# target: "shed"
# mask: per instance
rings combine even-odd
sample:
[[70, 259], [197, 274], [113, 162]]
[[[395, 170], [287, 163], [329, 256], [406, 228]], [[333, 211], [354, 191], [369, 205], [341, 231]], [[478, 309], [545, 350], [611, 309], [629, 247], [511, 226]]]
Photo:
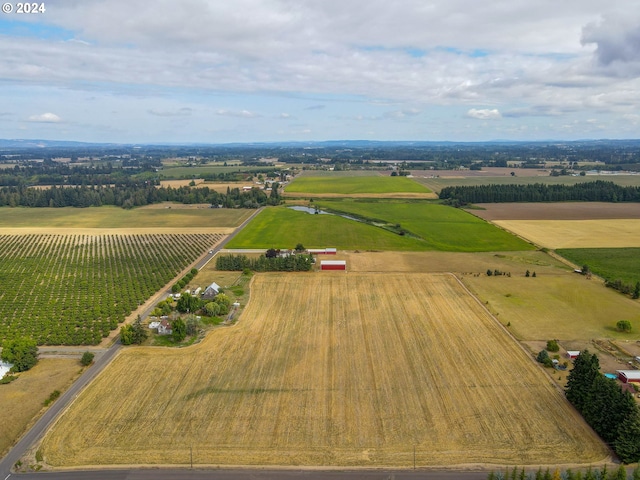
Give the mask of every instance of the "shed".
[[569, 351], [568, 349], [567, 353], [567, 357], [571, 359], [573, 359], [577, 358], [580, 353], [580, 351]]
[[640, 383], [640, 370], [617, 370], [618, 379], [623, 383]]
[[212, 284], [207, 287], [202, 295], [204, 299], [212, 299], [218, 294], [221, 287], [216, 283], [214, 281]]
[[321, 270], [340, 270], [345, 271], [346, 269], [346, 261], [344, 260], [323, 260], [320, 262], [321, 266]]

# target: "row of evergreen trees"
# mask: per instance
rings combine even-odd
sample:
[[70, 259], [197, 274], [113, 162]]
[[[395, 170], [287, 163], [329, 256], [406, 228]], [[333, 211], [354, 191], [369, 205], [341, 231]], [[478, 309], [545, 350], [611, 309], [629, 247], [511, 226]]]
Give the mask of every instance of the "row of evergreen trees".
[[562, 471], [555, 469], [552, 474], [548, 467], [544, 472], [540, 467], [536, 472], [526, 472], [524, 468], [513, 467], [512, 469], [506, 468], [505, 472], [490, 472], [488, 475], [488, 480], [629, 480], [640, 480], [640, 467], [634, 469], [629, 477], [625, 468], [621, 465], [616, 469], [609, 471], [606, 465], [601, 469], [589, 467], [585, 472], [569, 469]]
[[451, 204], [486, 203], [517, 202], [544, 202], [577, 201], [624, 202], [640, 202], [640, 187], [621, 186], [609, 181], [598, 180], [593, 182], [584, 182], [573, 185], [550, 185], [538, 183], [526, 185], [502, 185], [452, 186], [443, 188], [440, 193], [440, 199], [445, 200]]
[[276, 183], [268, 196], [264, 191], [255, 188], [248, 191], [241, 191], [237, 188], [227, 190], [227, 194], [218, 192], [207, 187], [193, 187], [185, 186], [177, 188], [167, 187], [158, 187], [148, 183], [133, 184], [129, 183], [104, 186], [93, 186], [85, 185], [73, 187], [58, 187], [54, 186], [48, 189], [36, 189], [23, 186], [17, 187], [0, 187], [0, 206], [51, 207], [84, 207], [110, 205], [130, 208], [163, 202], [172, 202], [189, 204], [202, 203], [208, 203], [214, 205], [221, 205], [226, 208], [256, 208], [266, 205], [276, 205], [280, 203], [280, 199]]
[[255, 259], [251, 259], [244, 255], [232, 255], [218, 256], [216, 262], [216, 270], [241, 271], [247, 269], [259, 272], [274, 271], [307, 271], [311, 270], [313, 263], [313, 256], [305, 254], [288, 255], [290, 256], [267, 258], [264, 254]]
[[605, 443], [609, 445], [624, 463], [632, 463], [640, 461], [640, 412], [631, 394], [621, 389], [613, 379], [607, 378], [599, 372], [599, 361], [597, 356], [585, 350], [581, 352], [574, 362], [574, 366], [569, 375], [566, 390], [566, 396]]

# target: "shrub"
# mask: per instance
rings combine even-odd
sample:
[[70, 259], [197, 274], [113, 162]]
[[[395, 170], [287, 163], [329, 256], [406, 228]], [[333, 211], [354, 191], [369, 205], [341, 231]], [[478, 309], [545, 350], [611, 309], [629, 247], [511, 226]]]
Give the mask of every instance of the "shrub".
[[556, 340], [548, 340], [546, 346], [546, 350], [550, 352], [558, 352], [560, 348]]
[[630, 332], [632, 328], [630, 321], [626, 320], [621, 320], [617, 322], [616, 326], [619, 331], [626, 332]]
[[5, 374], [0, 380], [0, 385], [4, 384], [8, 384], [17, 379], [19, 377], [13, 375]]
[[539, 363], [543, 363], [548, 359], [550, 360], [549, 356], [546, 350], [541, 350], [537, 356], [536, 359]]
[[85, 352], [84, 352], [81, 358], [80, 363], [84, 366], [89, 366], [93, 361], [94, 357], [94, 353], [87, 351]]
[[47, 406], [54, 402], [60, 395], [62, 393], [58, 390], [54, 390], [50, 395], [44, 402], [44, 405]]

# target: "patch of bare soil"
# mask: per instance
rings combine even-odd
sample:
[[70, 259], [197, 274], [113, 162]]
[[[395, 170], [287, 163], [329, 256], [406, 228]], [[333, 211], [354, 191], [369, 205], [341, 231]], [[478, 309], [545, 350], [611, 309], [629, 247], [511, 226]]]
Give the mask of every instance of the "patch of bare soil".
[[562, 202], [558, 203], [505, 203], [477, 204], [481, 209], [468, 210], [469, 212], [488, 221], [501, 220], [579, 220], [602, 219], [640, 219], [640, 206], [636, 203], [577, 202]]

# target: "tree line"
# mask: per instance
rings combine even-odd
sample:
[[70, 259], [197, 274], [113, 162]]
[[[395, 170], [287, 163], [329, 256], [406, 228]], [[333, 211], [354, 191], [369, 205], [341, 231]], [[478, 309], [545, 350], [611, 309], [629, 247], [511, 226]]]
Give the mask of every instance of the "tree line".
[[594, 430], [613, 450], [624, 463], [632, 463], [640, 461], [640, 411], [630, 393], [621, 389], [614, 380], [606, 377], [600, 373], [598, 356], [585, 350], [581, 352], [574, 362], [574, 366], [569, 375], [565, 392], [567, 398], [582, 415], [585, 420]]
[[126, 209], [155, 203], [170, 202], [189, 204], [206, 203], [227, 208], [256, 208], [266, 205], [276, 205], [281, 203], [277, 184], [273, 185], [270, 195], [256, 188], [246, 191], [241, 191], [237, 188], [228, 188], [226, 194], [204, 187], [195, 187], [185, 186], [177, 188], [169, 187], [158, 187], [146, 182], [109, 185], [83, 185], [72, 187], [53, 186], [47, 189], [37, 189], [24, 186], [0, 187], [0, 206], [49, 207], [84, 207], [108, 205], [118, 206]]
[[609, 181], [598, 180], [591, 182], [583, 182], [572, 185], [550, 185], [538, 183], [526, 185], [504, 185], [452, 186], [443, 188], [440, 193], [440, 198], [449, 204], [462, 205], [472, 203], [530, 202], [590, 201], [609, 202], [640, 202], [640, 187], [626, 186], [621, 186]]
[[281, 256], [269, 258], [264, 255], [254, 259], [251, 259], [244, 255], [232, 255], [218, 256], [216, 260], [216, 269], [228, 271], [242, 271], [247, 269], [259, 272], [274, 271], [307, 271], [311, 270], [313, 263], [313, 256], [308, 254], [294, 254], [296, 255]]

